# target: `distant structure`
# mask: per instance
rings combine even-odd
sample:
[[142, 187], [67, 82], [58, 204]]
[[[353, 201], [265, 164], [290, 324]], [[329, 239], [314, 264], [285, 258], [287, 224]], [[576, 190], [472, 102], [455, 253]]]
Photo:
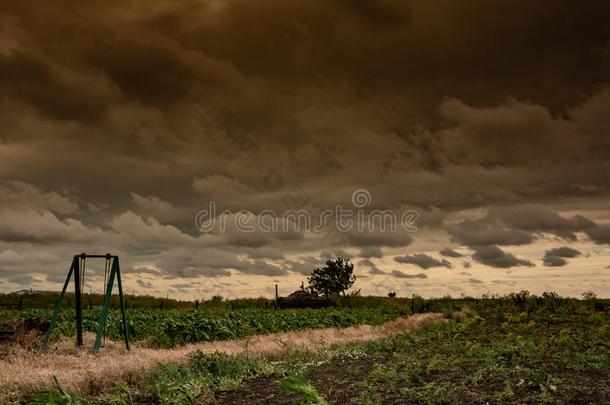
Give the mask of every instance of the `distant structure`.
[[54, 293], [53, 291], [43, 290], [25, 289], [21, 289], [23, 290], [20, 290], [9, 293], [9, 295], [34, 295], [50, 293]]

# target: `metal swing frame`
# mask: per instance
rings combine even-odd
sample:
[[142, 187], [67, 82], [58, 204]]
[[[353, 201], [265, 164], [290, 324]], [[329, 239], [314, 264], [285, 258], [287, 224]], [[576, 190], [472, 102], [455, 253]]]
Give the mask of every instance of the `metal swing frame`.
[[111, 296], [115, 278], [117, 279], [118, 288], [122, 321], [122, 332], [125, 344], [127, 350], [130, 350], [129, 335], [126, 312], [119, 261], [119, 256], [109, 254], [103, 255], [91, 255], [83, 253], [74, 256], [61, 292], [57, 300], [51, 322], [43, 340], [43, 347], [48, 347], [49, 340], [52, 332], [56, 324], [58, 315], [61, 310], [62, 303], [71, 278], [74, 276], [75, 294], [76, 324], [76, 346], [83, 346], [83, 342], [82, 291], [84, 286], [85, 263], [87, 258], [102, 258], [106, 259], [104, 282], [104, 299], [97, 328], [96, 339], [92, 351], [97, 352], [102, 345], [102, 341], [104, 338]]

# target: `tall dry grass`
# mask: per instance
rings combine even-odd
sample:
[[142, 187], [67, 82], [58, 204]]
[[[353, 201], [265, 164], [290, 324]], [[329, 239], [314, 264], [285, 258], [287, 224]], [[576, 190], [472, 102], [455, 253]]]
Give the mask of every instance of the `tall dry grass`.
[[374, 340], [391, 336], [404, 331], [415, 329], [427, 324], [441, 322], [443, 317], [439, 314], [418, 314], [407, 318], [400, 318], [377, 326], [361, 325], [341, 329], [333, 328], [254, 336], [247, 339], [191, 344], [172, 349], [152, 349], [135, 344], [131, 351], [127, 352], [119, 342], [109, 342], [97, 355], [90, 352], [94, 337], [93, 334], [85, 334], [85, 348], [75, 348], [72, 340], [65, 339], [55, 344], [45, 351], [39, 349], [29, 350], [17, 346], [7, 351], [0, 361], [0, 403], [9, 403], [18, 401], [29, 394], [50, 387], [53, 374], [57, 377], [63, 386], [80, 394], [91, 395], [99, 394], [118, 380], [132, 384], [143, 380], [157, 364], [185, 362], [189, 353], [198, 349], [206, 353], [221, 352], [227, 354], [246, 354], [254, 356], [279, 357], [291, 347], [304, 347], [310, 350], [326, 348], [335, 344]]

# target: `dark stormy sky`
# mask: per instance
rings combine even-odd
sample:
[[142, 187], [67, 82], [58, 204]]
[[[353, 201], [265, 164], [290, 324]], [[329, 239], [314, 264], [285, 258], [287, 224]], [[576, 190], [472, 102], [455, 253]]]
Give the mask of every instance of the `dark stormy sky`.
[[[288, 294], [312, 269], [334, 255], [352, 257], [363, 293], [377, 294], [470, 295], [526, 289], [539, 293], [548, 289], [576, 297], [587, 290], [610, 297], [610, 3], [606, 1], [379, 0], [247, 1], [243, 0], [70, 2], [60, 1], [4, 1], [0, 7], [0, 291], [59, 288], [73, 254], [112, 252], [121, 256], [128, 291], [181, 298], [270, 295], [276, 282]], [[362, 229], [339, 230], [334, 221], [321, 229], [307, 229], [283, 213], [303, 210], [313, 218], [338, 206], [357, 212]], [[416, 229], [370, 228], [372, 211], [417, 212]], [[279, 216], [280, 229], [242, 229], [234, 223], [244, 209], [255, 223], [271, 212]], [[197, 213], [214, 203], [218, 220], [225, 211], [228, 225], [200, 231]], [[101, 290], [100, 263], [90, 275], [88, 289]], [[356, 190], [367, 198], [363, 207], [353, 197]]]

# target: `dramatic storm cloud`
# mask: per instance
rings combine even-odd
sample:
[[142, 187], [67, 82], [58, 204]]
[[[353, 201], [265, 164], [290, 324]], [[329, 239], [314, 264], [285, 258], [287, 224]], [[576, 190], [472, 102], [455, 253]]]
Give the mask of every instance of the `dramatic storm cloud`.
[[474, 250], [473, 259], [480, 263], [491, 267], [504, 268], [508, 268], [516, 266], [523, 266], [534, 267], [533, 263], [527, 260], [519, 259], [512, 254], [505, 252], [498, 247], [493, 245], [491, 246], [481, 246], [473, 247]]
[[452, 249], [448, 248], [445, 248], [439, 252], [439, 254], [446, 257], [450, 257], [454, 258], [463, 257], [463, 256], [461, 253], [457, 252]]
[[607, 227], [601, 227], [589, 219], [581, 215], [577, 215], [571, 218], [565, 218], [547, 207], [537, 204], [522, 204], [513, 206], [491, 207], [483, 218], [475, 220], [467, 220], [454, 224], [447, 225], [446, 230], [456, 241], [467, 245], [521, 245], [533, 243], [537, 235], [548, 233], [569, 241], [576, 241], [576, 232], [585, 232], [592, 240], [603, 239]]
[[407, 274], [401, 271], [397, 270], [393, 270], [391, 273], [392, 276], [397, 278], [401, 278], [424, 279], [429, 277], [425, 274], [423, 273], [411, 274]]
[[578, 256], [582, 254], [578, 250], [567, 247], [562, 247], [558, 248], [554, 248], [547, 251], [545, 253], [543, 260], [544, 265], [550, 267], [561, 267], [567, 265], [568, 261], [564, 258], [573, 258]]
[[[586, 267], [589, 281], [555, 283], [565, 294], [578, 295], [587, 288], [608, 296], [607, 269], [599, 263], [610, 257], [610, 86], [610, 3], [600, 0], [586, 2], [522, 1], [385, 0], [380, 2], [336, 0], [292, 1], [203, 0], [195, 2], [71, 2], [60, 0], [51, 3], [7, 1], [0, 8], [0, 291], [24, 288], [57, 289], [71, 257], [80, 252], [121, 254], [127, 287], [141, 293], [188, 298], [204, 294], [263, 295], [278, 282], [286, 289], [297, 288], [310, 272], [332, 257], [354, 257], [363, 293], [374, 293], [374, 286], [400, 286], [400, 294], [480, 293], [486, 288], [516, 289], [510, 282], [492, 283], [492, 266], [519, 272], [519, 289], [543, 288], [530, 264], [566, 265], [566, 255], [551, 253], [558, 244], [592, 254], [573, 256], [561, 274], [576, 275]], [[470, 281], [445, 270], [470, 249], [474, 249]], [[425, 269], [428, 277], [392, 285], [410, 265]]]
[[368, 273], [371, 275], [377, 275], [386, 274], [383, 270], [379, 269], [379, 267], [369, 259], [364, 259], [359, 262], [359, 266], [369, 267]]
[[452, 264], [447, 260], [438, 260], [432, 257], [425, 254], [416, 254], [414, 255], [398, 256], [393, 259], [398, 263], [407, 264], [413, 264], [423, 269], [428, 269], [434, 267], [441, 267], [452, 268]]

